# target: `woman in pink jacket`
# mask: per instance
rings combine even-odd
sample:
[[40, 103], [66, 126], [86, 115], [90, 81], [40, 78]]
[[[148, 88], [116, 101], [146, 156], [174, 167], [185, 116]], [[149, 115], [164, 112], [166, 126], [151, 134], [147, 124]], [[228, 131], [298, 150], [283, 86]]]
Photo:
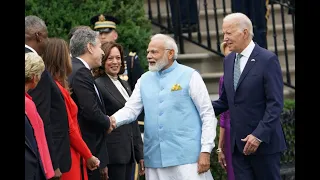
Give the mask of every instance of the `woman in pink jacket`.
[[48, 147], [45, 134], [43, 121], [38, 113], [35, 105], [28, 93], [27, 94], [28, 90], [35, 88], [40, 80], [41, 75], [45, 68], [44, 62], [40, 56], [33, 52], [25, 53], [25, 113], [28, 118], [33, 130], [33, 134], [35, 138], [36, 144], [40, 158], [43, 169], [46, 179], [50, 179], [54, 176], [54, 172]]

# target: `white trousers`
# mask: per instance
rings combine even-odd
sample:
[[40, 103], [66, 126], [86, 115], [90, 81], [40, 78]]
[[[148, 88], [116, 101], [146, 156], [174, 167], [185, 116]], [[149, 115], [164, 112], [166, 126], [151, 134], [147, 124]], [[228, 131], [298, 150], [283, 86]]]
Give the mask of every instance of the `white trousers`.
[[198, 174], [197, 169], [197, 163], [192, 163], [194, 164], [188, 164], [176, 166], [161, 168], [146, 168], [145, 170], [145, 174], [146, 180], [213, 180], [212, 174], [211, 173], [209, 169], [206, 173]]

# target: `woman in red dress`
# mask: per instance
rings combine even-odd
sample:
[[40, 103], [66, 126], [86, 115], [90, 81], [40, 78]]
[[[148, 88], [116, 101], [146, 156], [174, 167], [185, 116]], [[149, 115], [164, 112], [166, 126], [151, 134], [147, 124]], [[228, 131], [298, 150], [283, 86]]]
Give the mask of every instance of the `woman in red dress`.
[[[70, 143], [72, 163], [70, 171], [62, 174], [61, 180], [86, 180], [88, 179], [86, 166], [91, 170], [96, 169], [99, 165], [100, 161], [94, 156], [93, 156], [85, 142], [83, 141], [78, 123], [77, 116], [78, 112], [78, 108], [73, 100], [70, 95], [70, 90], [68, 86], [67, 77], [72, 71], [71, 63], [71, 59], [69, 53], [69, 49], [66, 41], [62, 39], [58, 38], [51, 38], [48, 43], [44, 52], [43, 59], [47, 69], [54, 79], [62, 94], [65, 101], [66, 109], [68, 117], [69, 123], [69, 129]], [[80, 169], [80, 164], [81, 160], [83, 165]]]

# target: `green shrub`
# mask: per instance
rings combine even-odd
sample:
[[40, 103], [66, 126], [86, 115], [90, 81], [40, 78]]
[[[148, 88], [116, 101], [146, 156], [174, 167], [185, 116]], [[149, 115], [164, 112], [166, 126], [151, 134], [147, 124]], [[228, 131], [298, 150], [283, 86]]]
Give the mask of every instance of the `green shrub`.
[[283, 106], [284, 111], [294, 109], [295, 107], [295, 100], [290, 99], [286, 99], [284, 102], [284, 108]]
[[281, 122], [284, 133], [286, 140], [287, 146], [287, 150], [286, 150], [281, 158], [281, 165], [291, 164], [295, 164], [295, 101], [293, 100], [286, 100], [284, 104], [284, 110], [281, 115]]
[[124, 48], [132, 51], [136, 51], [141, 61], [141, 63], [145, 70], [147, 69], [146, 50], [149, 42], [149, 38], [152, 34], [150, 21], [145, 17], [144, 6], [144, 0], [138, 0], [133, 1], [129, 0], [123, 0], [121, 1], [115, 0], [45, 0], [25, 0], [25, 15], [35, 15], [41, 18], [46, 22], [48, 29], [49, 37], [59, 37], [68, 41], [67, 35], [72, 27], [79, 25], [87, 25], [92, 27], [90, 24], [90, 18], [95, 15], [102, 13], [115, 16], [122, 22], [117, 27], [117, 31], [120, 33], [117, 42], [122, 44]]

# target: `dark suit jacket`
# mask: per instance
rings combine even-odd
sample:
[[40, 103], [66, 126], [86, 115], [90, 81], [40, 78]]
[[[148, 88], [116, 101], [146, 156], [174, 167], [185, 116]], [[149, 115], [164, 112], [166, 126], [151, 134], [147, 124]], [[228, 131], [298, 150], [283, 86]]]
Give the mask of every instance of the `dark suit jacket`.
[[283, 151], [286, 149], [286, 145], [282, 127], [280, 123], [280, 116], [283, 106], [283, 83], [282, 74], [278, 58], [275, 54], [261, 47], [255, 43], [255, 46], [247, 62], [238, 82], [236, 91], [234, 90], [233, 79], [234, 61], [236, 53], [233, 52], [226, 56], [224, 62], [224, 81], [222, 89], [222, 93], [219, 99], [212, 102], [216, 116], [229, 109], [230, 111], [231, 125], [230, 129], [231, 137], [231, 149], [233, 153], [235, 142], [240, 152], [242, 153], [245, 143], [240, 140], [250, 134], [251, 134], [263, 141], [260, 145], [255, 154], [271, 154]]
[[[73, 69], [71, 73], [68, 78], [69, 83], [72, 92], [71, 96], [77, 105], [78, 107], [78, 120], [82, 135], [83, 139], [84, 140], [94, 156], [98, 157], [100, 161], [100, 168], [106, 167], [109, 160], [107, 151], [106, 142], [106, 135], [110, 125], [110, 121], [106, 114], [104, 103], [102, 98], [100, 102], [100, 100], [95, 90], [94, 85], [95, 82], [90, 70], [77, 58], [72, 58], [72, 65]], [[102, 97], [101, 94], [99, 96]]]
[[[110, 164], [125, 164], [134, 162], [132, 157], [135, 157], [135, 159], [138, 163], [143, 157], [143, 144], [140, 131], [139, 129], [138, 122], [134, 121], [133, 123], [127, 124], [115, 129], [111, 133], [107, 135], [107, 140], [108, 154], [113, 155], [109, 157], [110, 161]], [[106, 114], [110, 116], [120, 109], [125, 106], [126, 100], [122, 95], [109, 77], [105, 74], [95, 80], [98, 87], [102, 95], [103, 99], [105, 103]], [[129, 84], [125, 81], [118, 78], [121, 83], [126, 90], [130, 97], [132, 93]]]
[[[70, 144], [68, 119], [64, 99], [61, 93], [49, 72], [46, 69], [42, 74], [39, 82], [37, 86], [33, 89], [28, 92], [35, 104], [36, 104], [37, 110], [42, 119], [44, 123], [45, 132], [50, 154], [53, 164], [53, 168], [55, 169], [59, 168], [62, 173], [70, 171], [71, 165], [71, 161]], [[25, 47], [25, 53], [32, 51]]]
[[25, 114], [25, 127], [26, 125], [25, 132], [25, 180], [46, 180], [45, 174], [43, 169], [42, 162], [39, 155], [37, 147], [38, 147], [34, 136], [33, 129], [31, 125], [27, 116]]

